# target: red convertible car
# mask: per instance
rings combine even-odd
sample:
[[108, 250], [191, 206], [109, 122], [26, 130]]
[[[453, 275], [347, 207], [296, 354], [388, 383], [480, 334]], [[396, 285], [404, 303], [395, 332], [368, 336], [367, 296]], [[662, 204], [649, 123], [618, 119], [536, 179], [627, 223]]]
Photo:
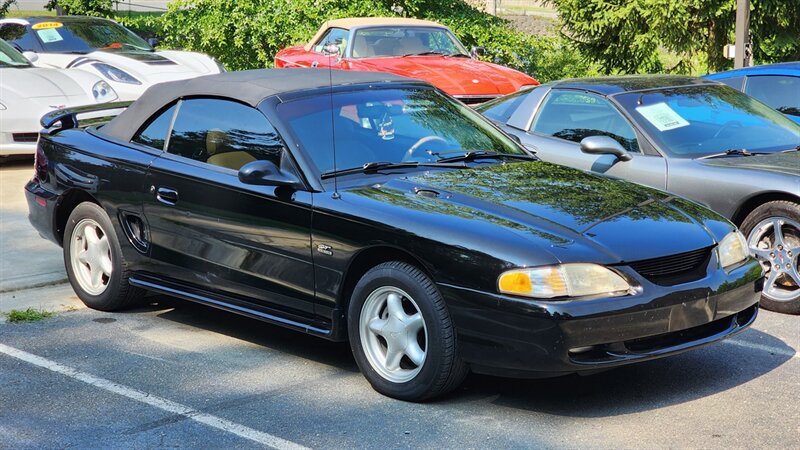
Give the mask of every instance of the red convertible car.
[[[327, 21], [310, 42], [303, 46], [290, 47], [282, 50], [275, 56], [275, 66], [279, 68], [310, 67], [332, 67], [336, 69], [387, 72], [428, 81], [453, 96], [468, 104], [481, 103], [500, 96], [518, 91], [521, 87], [539, 85], [538, 81], [524, 73], [499, 65], [481, 61], [476, 58], [479, 48], [468, 51], [450, 29], [434, 22], [408, 18], [351, 18]], [[338, 55], [331, 56], [324, 51], [329, 44], [336, 44], [340, 47]]]

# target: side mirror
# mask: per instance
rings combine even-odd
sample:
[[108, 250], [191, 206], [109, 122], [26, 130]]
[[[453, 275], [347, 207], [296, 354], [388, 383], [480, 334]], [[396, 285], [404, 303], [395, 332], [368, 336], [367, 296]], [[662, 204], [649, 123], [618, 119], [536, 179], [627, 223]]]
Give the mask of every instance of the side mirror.
[[147, 39], [147, 43], [152, 47], [155, 47], [159, 45], [161, 41], [160, 39], [155, 37], [152, 37]]
[[588, 154], [600, 155], [609, 154], [614, 155], [621, 161], [628, 161], [632, 159], [631, 155], [625, 150], [619, 142], [614, 139], [607, 136], [590, 136], [581, 140], [580, 147], [582, 152]]
[[485, 47], [473, 46], [470, 51], [470, 54], [472, 58], [478, 58], [479, 56], [483, 56], [486, 52]]
[[292, 175], [287, 174], [281, 171], [272, 161], [266, 160], [258, 160], [245, 164], [239, 171], [238, 176], [240, 181], [245, 184], [269, 186], [296, 186], [300, 181]]
[[39, 58], [37, 53], [35, 52], [30, 51], [26, 51], [22, 53], [24, 57], [30, 61], [31, 63], [35, 63]]

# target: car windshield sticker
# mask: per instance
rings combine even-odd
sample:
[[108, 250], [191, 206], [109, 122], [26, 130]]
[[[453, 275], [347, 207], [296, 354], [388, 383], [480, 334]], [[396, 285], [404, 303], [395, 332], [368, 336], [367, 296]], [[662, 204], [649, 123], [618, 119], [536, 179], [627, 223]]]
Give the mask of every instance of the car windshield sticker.
[[63, 24], [59, 22], [40, 22], [42, 23], [35, 24], [30, 27], [34, 30], [41, 30], [46, 29], [59, 28], [63, 26]]
[[37, 30], [37, 34], [43, 43], [49, 43], [61, 41], [64, 39], [55, 28], [49, 28], [45, 29]]
[[636, 110], [646, 119], [660, 131], [667, 131], [691, 125], [687, 121], [665, 103], [662, 102], [651, 105], [637, 107]]

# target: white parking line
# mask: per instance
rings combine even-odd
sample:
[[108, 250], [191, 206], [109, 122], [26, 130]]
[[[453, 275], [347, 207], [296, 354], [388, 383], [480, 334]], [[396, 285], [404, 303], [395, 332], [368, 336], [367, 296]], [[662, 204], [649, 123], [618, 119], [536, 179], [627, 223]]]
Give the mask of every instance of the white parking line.
[[277, 449], [293, 449], [300, 450], [306, 447], [270, 434], [258, 431], [213, 415], [204, 413], [184, 405], [89, 374], [38, 356], [0, 343], [0, 353], [4, 354], [31, 364], [69, 377], [96, 387], [160, 409], [235, 435]]
[[743, 341], [733, 340], [724, 340], [723, 343], [737, 346], [754, 350], [762, 351], [767, 352], [778, 355], [794, 358], [800, 359], [800, 354], [796, 351], [781, 349], [760, 344], [756, 344]]

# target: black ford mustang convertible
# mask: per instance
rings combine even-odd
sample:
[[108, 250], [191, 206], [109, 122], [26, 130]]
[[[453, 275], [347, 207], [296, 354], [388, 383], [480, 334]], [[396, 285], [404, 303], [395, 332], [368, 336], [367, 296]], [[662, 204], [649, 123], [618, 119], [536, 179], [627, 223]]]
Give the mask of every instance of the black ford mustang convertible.
[[755, 320], [763, 269], [748, 254], [744, 237], [724, 218], [692, 202], [648, 188], [542, 162], [473, 111], [425, 83], [386, 74], [288, 69], [229, 73], [157, 85], [104, 126], [76, 128], [79, 110], [59, 111], [44, 117], [34, 177], [26, 187], [31, 221], [42, 235], [63, 246], [67, 274], [77, 294], [89, 307], [111, 311], [136, 305], [148, 290], [176, 296], [334, 340], [348, 340], [360, 368], [375, 390], [398, 399], [423, 400], [455, 388], [468, 371], [522, 377], [594, 371], [673, 354], [720, 340], [744, 329]]

